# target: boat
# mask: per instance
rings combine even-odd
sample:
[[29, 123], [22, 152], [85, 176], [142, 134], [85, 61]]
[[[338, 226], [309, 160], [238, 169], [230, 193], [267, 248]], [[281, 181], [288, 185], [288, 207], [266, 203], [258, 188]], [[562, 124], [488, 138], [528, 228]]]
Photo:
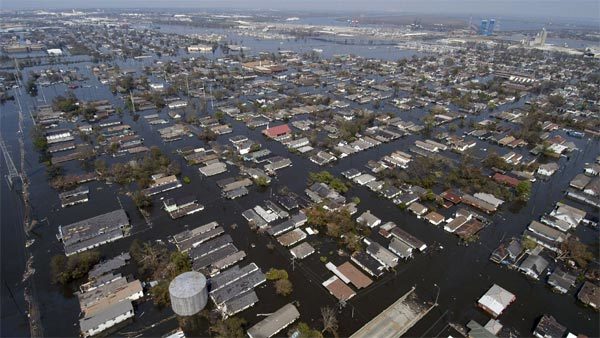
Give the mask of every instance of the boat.
[[567, 130], [567, 135], [578, 138], [582, 138], [586, 135], [582, 132], [581, 132], [573, 130], [569, 130], [568, 132]]

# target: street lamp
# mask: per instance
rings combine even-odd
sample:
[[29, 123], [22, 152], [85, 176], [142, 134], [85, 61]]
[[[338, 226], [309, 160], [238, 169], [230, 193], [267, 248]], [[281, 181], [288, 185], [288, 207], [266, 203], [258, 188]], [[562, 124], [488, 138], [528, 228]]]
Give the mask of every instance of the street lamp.
[[438, 283], [434, 283], [434, 285], [437, 289], [437, 292], [435, 301], [434, 306], [437, 306], [438, 304], [438, 300], [440, 292], [440, 287], [436, 284]]

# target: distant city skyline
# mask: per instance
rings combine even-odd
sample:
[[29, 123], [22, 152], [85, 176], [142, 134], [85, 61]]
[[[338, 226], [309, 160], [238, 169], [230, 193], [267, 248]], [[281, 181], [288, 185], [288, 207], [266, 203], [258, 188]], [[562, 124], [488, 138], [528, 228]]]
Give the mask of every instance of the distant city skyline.
[[157, 0], [89, 0], [85, 1], [75, 0], [3, 0], [0, 6], [3, 10], [20, 9], [110, 8], [188, 8], [211, 9], [259, 9], [346, 12], [351, 11], [355, 12], [401, 14], [470, 15], [488, 15], [545, 18], [573, 18], [600, 19], [600, 1], [596, 0], [480, 0], [369, 0], [306, 0], [302, 1], [270, 0], [223, 0], [219, 1], [211, 0], [175, 0], [171, 1]]

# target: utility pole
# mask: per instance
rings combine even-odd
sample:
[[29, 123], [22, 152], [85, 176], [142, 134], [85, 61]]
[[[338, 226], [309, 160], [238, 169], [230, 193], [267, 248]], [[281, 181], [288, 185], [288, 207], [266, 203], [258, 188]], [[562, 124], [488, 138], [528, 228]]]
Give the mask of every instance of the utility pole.
[[135, 111], [135, 105], [133, 95], [131, 89], [130, 92], [130, 98], [132, 106], [132, 109], [134, 113]]
[[209, 92], [211, 100], [211, 110], [215, 111], [214, 110], [213, 96], [212, 93], [212, 85], [209, 84]]
[[43, 88], [43, 86], [39, 86], [39, 88], [43, 98], [45, 104], [47, 104], [47, 100], [44, 93]]
[[187, 95], [189, 96], [190, 89], [189, 88], [189, 83], [188, 74], [186, 74], [186, 81]]

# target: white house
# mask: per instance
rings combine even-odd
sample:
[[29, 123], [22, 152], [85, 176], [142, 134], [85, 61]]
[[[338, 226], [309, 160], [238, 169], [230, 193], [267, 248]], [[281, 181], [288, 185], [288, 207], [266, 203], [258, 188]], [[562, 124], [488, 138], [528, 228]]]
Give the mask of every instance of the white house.
[[114, 304], [106, 308], [99, 312], [95, 313], [91, 316], [86, 317], [80, 320], [80, 328], [84, 337], [95, 335], [128, 319], [134, 317], [134, 312], [132, 304], [130, 301], [123, 301]]
[[49, 56], [62, 56], [63, 54], [62, 50], [58, 48], [54, 48], [56, 49], [47, 49], [47, 51], [46, 51]]
[[545, 164], [542, 164], [538, 167], [537, 174], [542, 176], [546, 176], [548, 177], [553, 175], [559, 168], [558, 164], [553, 162]]

